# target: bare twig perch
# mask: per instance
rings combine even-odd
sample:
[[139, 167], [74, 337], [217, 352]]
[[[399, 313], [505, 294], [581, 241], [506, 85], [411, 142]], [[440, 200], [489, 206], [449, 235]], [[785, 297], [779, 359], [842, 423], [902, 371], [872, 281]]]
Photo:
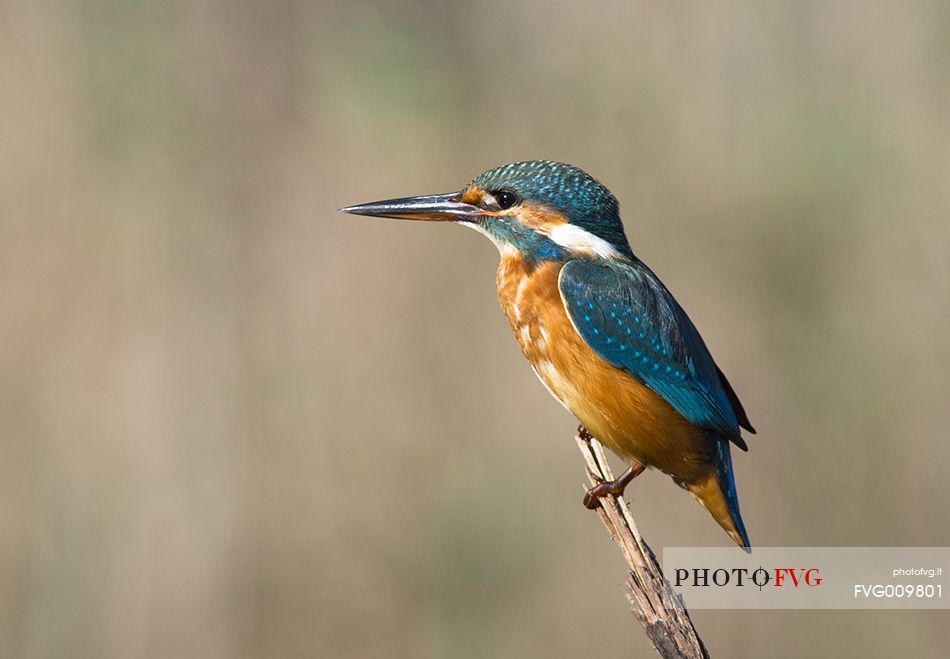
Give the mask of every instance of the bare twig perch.
[[[640, 622], [654, 647], [664, 659], [678, 658], [687, 659], [709, 659], [708, 654], [684, 606], [666, 579], [652, 550], [642, 538], [622, 496], [608, 495], [603, 497], [597, 511], [612, 538], [619, 547], [630, 570], [627, 581], [629, 589], [628, 598], [632, 611]], [[587, 464], [591, 483], [596, 484], [595, 477], [608, 481], [613, 479], [603, 448], [595, 439], [589, 441], [578, 434], [576, 440]]]

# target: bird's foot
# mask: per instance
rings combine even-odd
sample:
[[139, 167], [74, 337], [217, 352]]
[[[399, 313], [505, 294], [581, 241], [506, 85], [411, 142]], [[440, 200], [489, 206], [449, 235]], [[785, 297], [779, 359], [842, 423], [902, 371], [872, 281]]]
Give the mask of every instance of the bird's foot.
[[595, 476], [591, 476], [598, 482], [586, 492], [583, 501], [585, 507], [592, 510], [601, 504], [600, 499], [609, 495], [622, 496], [627, 485], [637, 476], [645, 470], [645, 466], [637, 464], [638, 465], [632, 465], [618, 477], [611, 481], [605, 481]]
[[584, 441], [589, 443], [594, 438], [592, 434], [586, 429], [584, 425], [579, 425], [577, 431], [579, 437]]

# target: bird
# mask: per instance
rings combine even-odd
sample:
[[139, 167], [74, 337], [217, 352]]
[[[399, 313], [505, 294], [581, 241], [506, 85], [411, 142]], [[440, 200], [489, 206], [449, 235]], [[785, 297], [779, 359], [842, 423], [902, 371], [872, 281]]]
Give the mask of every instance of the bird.
[[594, 510], [606, 494], [622, 495], [627, 485], [647, 468], [658, 469], [694, 496], [736, 544], [747, 552], [752, 549], [740, 511], [730, 447], [749, 450], [741, 430], [756, 433], [740, 401], [690, 318], [658, 276], [632, 252], [620, 217], [618, 200], [609, 189], [580, 168], [552, 160], [534, 160], [507, 164], [483, 172], [456, 192], [385, 200], [340, 208], [344, 213], [385, 218], [449, 222], [472, 228], [492, 240], [501, 255], [496, 280], [498, 299], [522, 351], [546, 389], [580, 421], [579, 432], [586, 438], [595, 437], [628, 465], [625, 471], [613, 481], [598, 480], [585, 494], [584, 505]]

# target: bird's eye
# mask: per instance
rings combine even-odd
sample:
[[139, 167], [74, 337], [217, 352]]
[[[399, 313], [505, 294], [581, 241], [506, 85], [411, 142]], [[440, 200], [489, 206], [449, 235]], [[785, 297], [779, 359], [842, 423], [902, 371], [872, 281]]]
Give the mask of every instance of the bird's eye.
[[508, 209], [515, 205], [518, 201], [517, 195], [513, 192], [509, 190], [499, 190], [492, 193], [500, 208], [503, 209]]

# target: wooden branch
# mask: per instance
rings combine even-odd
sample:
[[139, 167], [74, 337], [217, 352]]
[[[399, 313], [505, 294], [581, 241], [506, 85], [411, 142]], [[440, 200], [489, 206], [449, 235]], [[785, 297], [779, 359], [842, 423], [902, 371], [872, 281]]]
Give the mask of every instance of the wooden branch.
[[[632, 611], [643, 627], [653, 646], [664, 659], [710, 659], [707, 652], [680, 597], [674, 593], [650, 547], [642, 538], [623, 498], [608, 494], [600, 500], [601, 504], [596, 510], [614, 542], [618, 545], [630, 570], [627, 581], [629, 591], [627, 595]], [[589, 440], [578, 434], [576, 441], [587, 464], [591, 484], [596, 484], [598, 480], [614, 480], [602, 446], [596, 439]]]

